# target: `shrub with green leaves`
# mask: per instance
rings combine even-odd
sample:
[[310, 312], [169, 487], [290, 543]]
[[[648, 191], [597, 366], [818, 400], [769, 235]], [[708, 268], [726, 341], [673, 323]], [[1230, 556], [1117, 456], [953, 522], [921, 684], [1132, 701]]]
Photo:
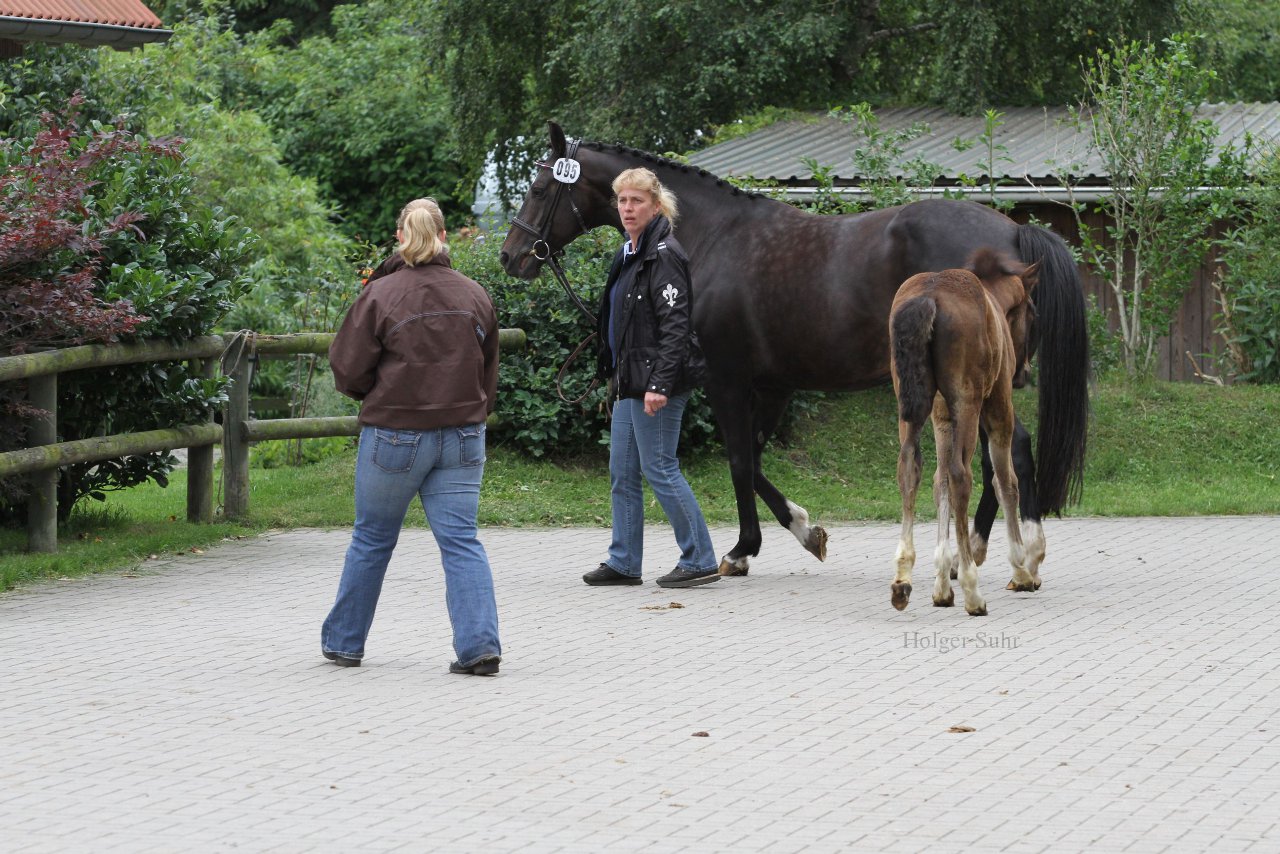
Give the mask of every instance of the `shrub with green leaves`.
[[1242, 208], [1243, 222], [1230, 231], [1219, 244], [1225, 266], [1219, 285], [1220, 297], [1219, 332], [1226, 340], [1230, 361], [1229, 370], [1237, 380], [1262, 383], [1280, 383], [1280, 145], [1272, 144], [1254, 161], [1260, 165], [1253, 181], [1246, 189]]
[[[532, 281], [515, 280], [503, 271], [497, 259], [502, 235], [487, 235], [473, 242], [456, 241], [450, 246], [454, 267], [485, 287], [493, 299], [501, 327], [524, 329], [528, 338], [525, 351], [503, 353], [500, 368], [497, 413], [502, 425], [493, 432], [494, 441], [507, 441], [532, 457], [590, 452], [608, 444], [607, 391], [600, 386], [579, 403], [563, 402], [557, 393], [557, 375], [578, 344], [596, 331], [548, 270]], [[599, 228], [568, 246], [564, 266], [569, 280], [593, 313], [606, 281], [609, 265], [619, 242], [616, 232]], [[684, 414], [681, 450], [694, 450], [706, 446], [716, 435], [715, 423], [700, 391], [695, 393]], [[596, 372], [596, 342], [592, 340], [564, 374], [564, 394], [572, 400], [587, 390]]]
[[[6, 239], [3, 247], [6, 297], [0, 313], [8, 352], [68, 344], [159, 339], [181, 342], [209, 332], [249, 286], [242, 267], [252, 245], [252, 235], [219, 209], [198, 204], [178, 139], [154, 140], [94, 122], [82, 126], [73, 109], [63, 117], [45, 115], [41, 132], [32, 139], [13, 141], [0, 153], [0, 206]], [[59, 377], [58, 438], [66, 441], [202, 421], [226, 398], [221, 381], [197, 376], [187, 364], [178, 361], [72, 372]], [[59, 485], [59, 515], [65, 519], [78, 499], [154, 480], [163, 484], [173, 459], [167, 452], [65, 467]], [[14, 523], [24, 512], [15, 492], [8, 490], [0, 501], [0, 520]], [[20, 419], [33, 413], [9, 406], [10, 415]], [[49, 308], [38, 316], [26, 310], [35, 305]], [[40, 237], [21, 241], [25, 229]], [[4, 389], [11, 401], [16, 389]]]

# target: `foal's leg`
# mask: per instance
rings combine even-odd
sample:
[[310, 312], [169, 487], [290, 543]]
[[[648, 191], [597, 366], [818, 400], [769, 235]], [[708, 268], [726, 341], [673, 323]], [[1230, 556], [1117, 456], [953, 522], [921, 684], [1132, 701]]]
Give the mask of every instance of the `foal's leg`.
[[792, 396], [791, 392], [769, 391], [759, 391], [753, 403], [753, 417], [754, 479], [755, 491], [770, 509], [781, 525], [792, 533], [804, 548], [820, 560], [825, 560], [828, 537], [827, 532], [821, 526], [811, 525], [809, 515], [805, 509], [787, 498], [764, 476], [761, 465], [761, 459], [764, 446], [773, 435]]
[[978, 573], [972, 557], [969, 540], [968, 506], [972, 490], [971, 462], [977, 443], [979, 402], [965, 400], [952, 406], [954, 436], [947, 470], [952, 508], [955, 515], [955, 525], [959, 558], [958, 579], [964, 594], [966, 612], [973, 616], [987, 615], [986, 603], [978, 590]]
[[921, 477], [922, 461], [920, 437], [924, 425], [899, 421], [900, 450], [897, 469], [897, 475], [902, 503], [903, 517], [901, 534], [894, 561], [895, 577], [891, 589], [891, 604], [900, 611], [906, 609], [912, 589], [911, 578], [916, 556], [913, 539], [914, 510]]
[[948, 471], [953, 450], [953, 428], [947, 408], [940, 394], [936, 399], [932, 414], [937, 460], [933, 484], [934, 497], [937, 513], [937, 530], [934, 557], [936, 576], [933, 597], [934, 606], [951, 608], [954, 604], [954, 593], [950, 584], [952, 565], [955, 560], [950, 543], [951, 519], [951, 504]]
[[1009, 547], [1009, 560], [1013, 570], [1013, 576], [1008, 589], [1027, 591], [1034, 590], [1033, 580], [1025, 567], [1025, 552], [1022, 535], [1018, 522], [1019, 484], [1014, 468], [1010, 444], [1013, 432], [1013, 416], [1012, 403], [997, 389], [984, 412], [987, 422], [995, 485], [1005, 517]]
[[[1035, 466], [1030, 435], [1015, 414], [1012, 451], [1013, 466], [1018, 479], [1022, 537], [1025, 549], [1025, 569], [1032, 577], [1035, 590], [1040, 588], [1041, 584], [1038, 568], [1045, 558], [1046, 547], [1035, 477]], [[1014, 589], [1012, 580], [1008, 589]]]

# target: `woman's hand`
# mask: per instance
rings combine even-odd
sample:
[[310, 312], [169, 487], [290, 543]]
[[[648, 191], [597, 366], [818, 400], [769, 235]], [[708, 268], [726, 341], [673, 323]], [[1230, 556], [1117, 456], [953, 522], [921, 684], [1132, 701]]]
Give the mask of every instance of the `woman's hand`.
[[667, 405], [668, 400], [667, 396], [652, 392], [646, 392], [644, 399], [644, 410], [646, 415], [652, 416], [656, 415], [658, 411]]

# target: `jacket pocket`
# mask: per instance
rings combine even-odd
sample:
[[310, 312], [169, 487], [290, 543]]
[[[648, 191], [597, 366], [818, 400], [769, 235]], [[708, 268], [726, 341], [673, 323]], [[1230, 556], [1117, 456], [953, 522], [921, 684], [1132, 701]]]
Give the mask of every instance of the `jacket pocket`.
[[389, 473], [403, 473], [412, 468], [422, 433], [417, 431], [376, 428], [372, 461], [380, 469]]
[[485, 447], [486, 425], [481, 423], [457, 428], [460, 448], [460, 466], [469, 467], [482, 465], [486, 460]]

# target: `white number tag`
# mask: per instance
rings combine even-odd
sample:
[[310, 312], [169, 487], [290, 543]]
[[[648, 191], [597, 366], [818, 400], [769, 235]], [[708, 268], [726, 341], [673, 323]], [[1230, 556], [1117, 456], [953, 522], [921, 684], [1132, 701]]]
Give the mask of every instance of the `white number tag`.
[[576, 182], [580, 174], [580, 164], [576, 160], [562, 157], [556, 160], [553, 166], [552, 170], [554, 178], [561, 183], [572, 184]]

